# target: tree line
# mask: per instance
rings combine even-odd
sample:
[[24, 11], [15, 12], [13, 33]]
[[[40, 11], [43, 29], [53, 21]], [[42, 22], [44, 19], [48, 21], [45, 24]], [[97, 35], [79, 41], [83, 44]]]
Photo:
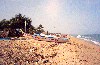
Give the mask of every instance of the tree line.
[[[20, 29], [26, 33], [29, 33], [31, 34], [36, 33], [40, 33], [44, 32], [44, 29], [42, 28], [44, 28], [41, 24], [37, 27], [35, 27], [31, 24], [32, 22], [31, 18], [25, 16], [25, 14], [23, 17], [23, 15], [19, 13], [20, 14], [16, 14], [15, 17], [13, 17], [9, 20], [4, 19], [0, 21], [0, 31], [7, 30], [5, 31], [9, 31], [9, 36], [12, 36], [10, 37], [15, 36], [17, 35], [16, 30], [19, 29]], [[26, 24], [26, 32], [25, 31], [25, 24]], [[26, 22], [26, 23], [25, 23], [25, 22]]]

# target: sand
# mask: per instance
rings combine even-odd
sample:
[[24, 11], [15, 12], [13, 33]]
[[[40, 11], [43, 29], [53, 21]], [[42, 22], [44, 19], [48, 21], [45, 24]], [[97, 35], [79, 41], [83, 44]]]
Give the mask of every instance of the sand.
[[82, 40], [72, 37], [69, 36], [68, 38], [70, 38], [69, 41], [70, 42], [64, 43], [58, 43], [60, 44], [52, 42], [38, 41], [33, 39], [23, 40], [8, 40], [0, 41], [0, 65], [26, 65], [24, 64], [29, 65], [100, 65], [100, 46], [98, 46], [89, 42]]
[[72, 42], [75, 46], [76, 52], [76, 56], [77, 60], [76, 63], [77, 61], [76, 65], [100, 65], [100, 46], [94, 44], [94, 43], [86, 41], [72, 37], [70, 38], [71, 44]]

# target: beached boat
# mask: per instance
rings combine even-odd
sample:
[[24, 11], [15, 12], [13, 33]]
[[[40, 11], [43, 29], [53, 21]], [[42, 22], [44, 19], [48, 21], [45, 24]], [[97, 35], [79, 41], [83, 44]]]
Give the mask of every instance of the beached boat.
[[55, 42], [58, 43], [64, 43], [68, 42], [68, 39], [66, 38], [58, 38], [58, 40], [57, 38]]

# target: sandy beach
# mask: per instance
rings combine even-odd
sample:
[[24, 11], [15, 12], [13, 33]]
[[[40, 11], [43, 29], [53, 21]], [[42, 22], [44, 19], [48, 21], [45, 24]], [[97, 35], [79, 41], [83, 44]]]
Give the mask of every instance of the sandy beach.
[[5, 41], [1, 40], [0, 43], [0, 65], [100, 65], [100, 46], [98, 46], [89, 42], [79, 39], [72, 37], [69, 36], [69, 42], [65, 43], [59, 43], [58, 45], [58, 43], [42, 41], [38, 41], [33, 39], [25, 40], [3, 40]]

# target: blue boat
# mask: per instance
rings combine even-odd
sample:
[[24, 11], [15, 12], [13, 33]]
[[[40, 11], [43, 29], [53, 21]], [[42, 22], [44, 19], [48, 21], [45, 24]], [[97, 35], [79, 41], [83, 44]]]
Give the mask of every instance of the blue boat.
[[0, 38], [0, 40], [10, 40], [10, 38]]

